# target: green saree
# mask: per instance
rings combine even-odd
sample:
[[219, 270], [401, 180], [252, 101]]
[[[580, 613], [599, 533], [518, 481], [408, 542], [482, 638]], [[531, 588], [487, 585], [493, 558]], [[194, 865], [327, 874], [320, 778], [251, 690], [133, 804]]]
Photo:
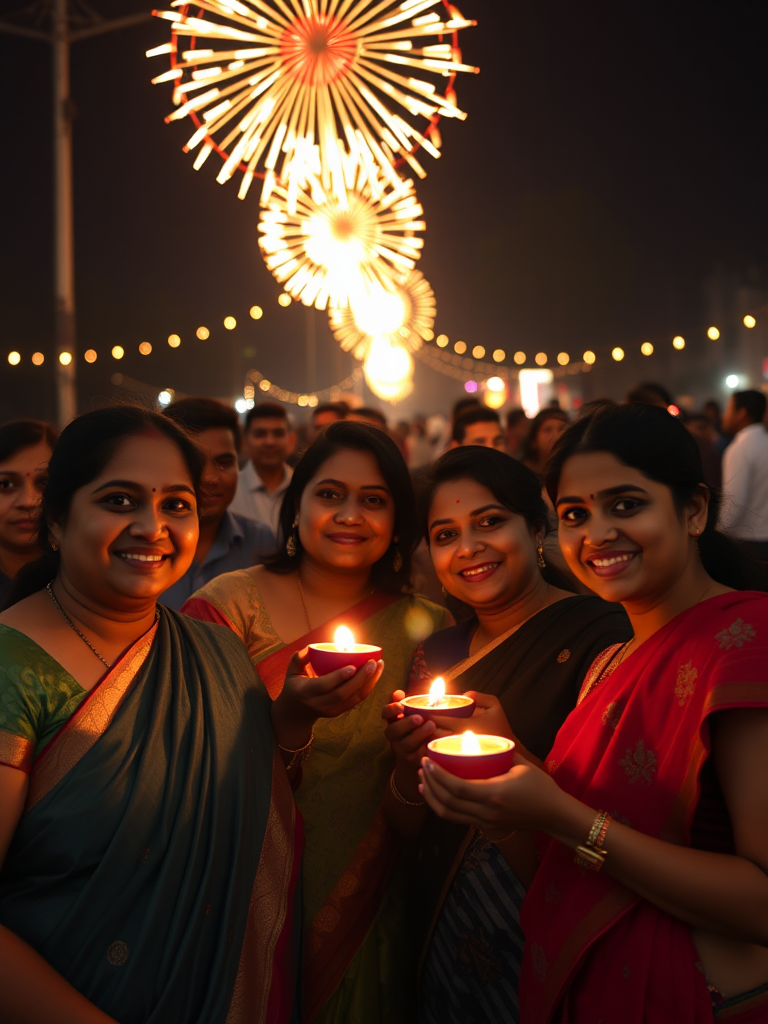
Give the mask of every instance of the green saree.
[[[240, 643], [228, 632], [161, 608], [158, 621], [83, 700], [43, 749], [33, 754], [28, 802], [0, 873], [0, 922], [27, 942], [88, 999], [122, 1024], [278, 1024], [292, 1020], [295, 959], [290, 942], [298, 856], [294, 856], [294, 807], [286, 776], [272, 737], [268, 700]], [[23, 662], [26, 637], [6, 628], [0, 637], [0, 688], [8, 692], [18, 674], [32, 671]], [[54, 685], [67, 673], [35, 644], [37, 665]], [[8, 750], [13, 744], [10, 717], [1, 728]]]

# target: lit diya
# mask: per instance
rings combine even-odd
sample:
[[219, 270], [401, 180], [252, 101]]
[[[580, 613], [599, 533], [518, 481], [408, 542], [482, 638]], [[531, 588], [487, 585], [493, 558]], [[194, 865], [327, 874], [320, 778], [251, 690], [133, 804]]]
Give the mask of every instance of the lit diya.
[[489, 735], [477, 735], [470, 731], [432, 740], [427, 745], [429, 756], [434, 762], [452, 774], [462, 779], [473, 780], [491, 778], [506, 773], [512, 766], [515, 745], [513, 741], [502, 737]]
[[339, 626], [335, 632], [333, 643], [318, 643], [309, 645], [309, 661], [317, 675], [321, 676], [338, 669], [351, 665], [358, 669], [362, 668], [369, 660], [379, 661], [383, 650], [377, 646], [356, 643], [353, 633], [346, 626]]
[[446, 694], [444, 678], [437, 676], [432, 684], [429, 693], [409, 696], [400, 701], [405, 715], [420, 715], [424, 718], [428, 719], [438, 716], [445, 716], [461, 718], [469, 718], [473, 714], [475, 703], [473, 699], [464, 695]]

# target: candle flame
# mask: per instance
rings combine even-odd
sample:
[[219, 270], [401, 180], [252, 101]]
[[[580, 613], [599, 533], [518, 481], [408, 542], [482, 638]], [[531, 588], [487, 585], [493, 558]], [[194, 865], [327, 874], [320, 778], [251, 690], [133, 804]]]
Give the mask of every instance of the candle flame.
[[434, 679], [434, 680], [430, 688], [429, 695], [429, 707], [435, 707], [445, 698], [445, 682], [443, 678], [439, 676]]
[[340, 651], [349, 652], [355, 644], [354, 636], [350, 629], [345, 626], [341, 626], [335, 631], [334, 638], [334, 644]]
[[466, 731], [462, 734], [461, 749], [462, 755], [478, 755], [482, 753], [481, 746], [477, 737], [472, 731]]

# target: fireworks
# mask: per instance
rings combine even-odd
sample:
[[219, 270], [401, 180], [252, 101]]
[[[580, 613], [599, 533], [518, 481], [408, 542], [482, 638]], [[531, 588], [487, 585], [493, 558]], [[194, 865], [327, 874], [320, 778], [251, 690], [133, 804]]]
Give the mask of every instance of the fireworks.
[[439, 117], [465, 118], [457, 104], [452, 82], [459, 72], [477, 73], [477, 69], [462, 62], [454, 41], [458, 31], [474, 24], [442, 0], [248, 0], [198, 0], [194, 5], [174, 0], [171, 10], [153, 12], [171, 23], [172, 41], [148, 51], [148, 56], [170, 54], [171, 69], [153, 78], [154, 83], [173, 82], [176, 109], [165, 120], [191, 119], [197, 127], [185, 149], [198, 152], [193, 166], [200, 168], [214, 149], [225, 159], [216, 179], [223, 184], [240, 169], [243, 173], [239, 194], [243, 199], [256, 173], [265, 175], [261, 202], [268, 201], [278, 177], [285, 186], [314, 174], [343, 201], [343, 173], [340, 165], [344, 153], [361, 166], [371, 186], [382, 176], [398, 187], [397, 161], [406, 162], [420, 178], [426, 174], [415, 154], [418, 149], [439, 158]]
[[384, 337], [414, 353], [424, 342], [432, 339], [436, 307], [434, 292], [422, 274], [415, 270], [399, 279], [392, 279], [384, 285], [374, 285], [354, 297], [349, 305], [332, 307], [329, 314], [330, 324], [335, 337], [345, 351], [352, 351], [356, 358], [363, 359], [367, 356], [373, 337]]

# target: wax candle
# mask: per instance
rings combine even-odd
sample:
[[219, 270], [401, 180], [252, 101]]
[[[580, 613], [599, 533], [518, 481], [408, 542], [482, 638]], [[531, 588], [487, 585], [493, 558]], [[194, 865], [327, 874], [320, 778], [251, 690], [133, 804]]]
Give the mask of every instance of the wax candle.
[[477, 735], [470, 731], [432, 740], [427, 745], [430, 758], [442, 768], [463, 779], [482, 779], [494, 777], [506, 773], [512, 767], [515, 742], [503, 737], [488, 735]]
[[339, 626], [335, 632], [333, 643], [318, 643], [309, 645], [309, 660], [314, 670], [318, 676], [323, 675], [346, 666], [352, 665], [359, 669], [369, 660], [377, 661], [381, 657], [382, 649], [377, 646], [356, 643], [352, 631], [345, 626]]
[[401, 703], [405, 715], [420, 715], [426, 719], [441, 716], [464, 718], [471, 717], [475, 706], [474, 700], [464, 695], [445, 694], [445, 681], [439, 676], [433, 681], [428, 694], [412, 695], [404, 698]]

